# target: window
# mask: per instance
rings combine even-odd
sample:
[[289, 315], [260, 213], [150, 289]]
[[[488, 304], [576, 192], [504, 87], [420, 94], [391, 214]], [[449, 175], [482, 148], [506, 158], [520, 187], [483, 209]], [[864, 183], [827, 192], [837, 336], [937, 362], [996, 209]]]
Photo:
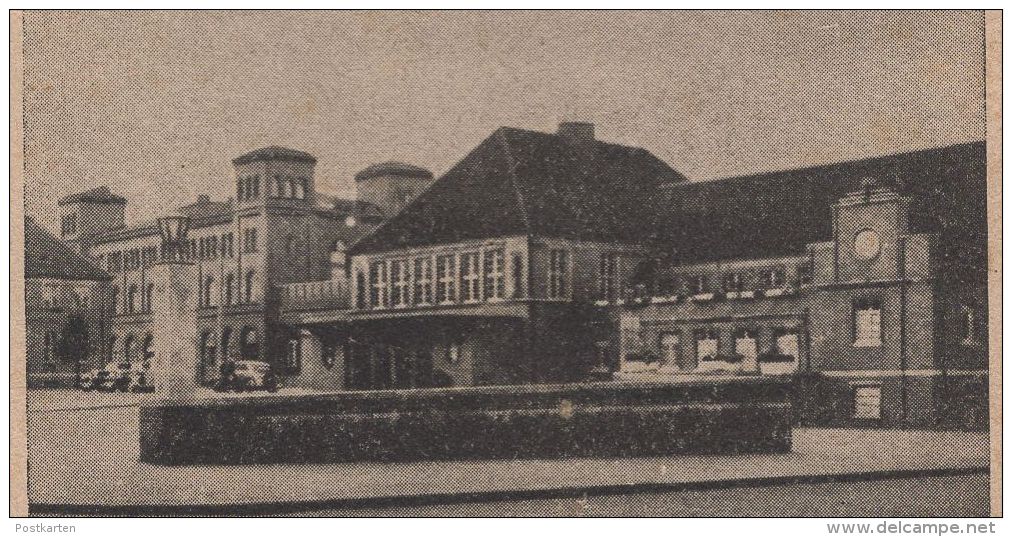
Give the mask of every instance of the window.
[[246, 199], [245, 194], [245, 186], [246, 178], [240, 177], [237, 182], [236, 193], [237, 200], [241, 202]]
[[854, 346], [861, 347], [875, 347], [880, 346], [882, 342], [881, 335], [881, 307], [880, 302], [868, 300], [855, 302], [853, 308], [854, 340]]
[[203, 294], [203, 306], [208, 307], [214, 305], [213, 295], [214, 287], [214, 279], [211, 277], [207, 277], [204, 282], [202, 296]]
[[410, 276], [408, 264], [408, 260], [396, 260], [391, 262], [391, 272], [392, 286], [391, 299], [393, 307], [403, 307], [408, 305], [410, 300], [410, 282], [409, 280]]
[[742, 329], [737, 332], [735, 340], [735, 354], [741, 356], [746, 362], [754, 365], [754, 361], [758, 354], [757, 343], [757, 331], [753, 329]]
[[613, 253], [606, 253], [601, 255], [599, 270], [600, 298], [611, 301], [618, 298], [618, 287], [617, 278], [619, 259], [618, 255]]
[[243, 251], [246, 253], [252, 253], [258, 251], [257, 236], [257, 228], [249, 228], [244, 230], [244, 246]]
[[723, 292], [735, 292], [740, 291], [742, 282], [740, 273], [729, 273], [725, 275], [723, 281]]
[[297, 336], [287, 341], [286, 365], [287, 373], [294, 374], [299, 372], [301, 368], [302, 358], [302, 346], [301, 339]]
[[786, 282], [784, 269], [780, 267], [768, 269], [764, 274], [763, 283], [767, 289], [772, 289], [783, 288]]
[[234, 256], [234, 236], [231, 232], [222, 235], [221, 242], [221, 255], [224, 257], [228, 257], [230, 258]]
[[151, 312], [153, 309], [153, 303], [154, 291], [155, 287], [154, 283], [148, 283], [144, 295], [144, 300], [146, 311]]
[[305, 198], [306, 186], [306, 178], [296, 178], [293, 183], [294, 187], [294, 197], [301, 200]]
[[473, 302], [481, 299], [480, 290], [479, 255], [476, 251], [469, 253], [464, 253], [460, 255], [461, 288], [460, 289], [461, 300], [465, 302]]
[[696, 332], [696, 342], [697, 358], [700, 362], [717, 360], [719, 349], [719, 340], [716, 331], [712, 330], [701, 330]]
[[128, 296], [127, 309], [128, 313], [133, 313], [136, 311], [138, 290], [136, 285], [130, 285], [128, 289]]
[[793, 329], [782, 329], [776, 331], [774, 335], [774, 340], [775, 350], [777, 354], [792, 356], [797, 359], [799, 355], [799, 343], [797, 331]]
[[247, 326], [242, 329], [240, 340], [240, 357], [244, 360], [255, 360], [259, 358], [259, 339], [257, 330], [255, 328]]
[[74, 235], [77, 231], [77, 227], [78, 217], [76, 213], [72, 214], [66, 215], [61, 219], [61, 232], [63, 236]]
[[977, 341], [977, 329], [976, 324], [977, 322], [975, 312], [971, 306], [961, 306], [959, 325], [959, 338], [962, 345], [974, 345]]
[[110, 301], [111, 299], [111, 309], [114, 314], [120, 313], [119, 296], [119, 287], [113, 286], [111, 290]]
[[810, 284], [812, 281], [812, 266], [810, 262], [801, 264], [797, 267], [797, 271], [798, 279], [799, 284]]
[[456, 263], [453, 255], [445, 255], [437, 257], [437, 275], [438, 275], [436, 296], [437, 302], [441, 304], [452, 303], [456, 300]]
[[233, 301], [234, 276], [231, 272], [224, 277], [223, 293], [225, 305], [232, 305]]
[[417, 258], [414, 262], [414, 303], [417, 305], [426, 305], [432, 303], [432, 265], [431, 258]]
[[287, 190], [287, 181], [283, 177], [279, 176], [275, 176], [276, 192], [276, 196], [280, 198], [288, 197]]
[[217, 358], [217, 350], [215, 344], [215, 336], [209, 331], [204, 331], [201, 336], [200, 343], [200, 362], [205, 378], [213, 374], [213, 366]]
[[253, 302], [254, 292], [255, 274], [255, 270], [249, 270], [246, 275], [245, 282], [245, 302], [249, 303]]
[[564, 250], [556, 250], [550, 250], [550, 261], [548, 273], [549, 278], [548, 287], [548, 298], [563, 298], [567, 296], [568, 292], [567, 275], [568, 277], [568, 252]]
[[524, 263], [522, 255], [518, 253], [513, 255], [513, 283], [513, 296], [519, 298], [524, 296]]
[[661, 333], [659, 340], [660, 353], [662, 361], [666, 366], [679, 367], [680, 349], [680, 338], [679, 334], [671, 332]]
[[486, 300], [491, 299], [504, 299], [505, 293], [504, 262], [505, 254], [503, 249], [495, 249], [484, 252], [484, 292]]
[[691, 275], [691, 276], [686, 277], [685, 283], [690, 294], [703, 294], [707, 292], [707, 283], [705, 275]]
[[374, 308], [379, 308], [384, 307], [387, 303], [387, 298], [386, 294], [387, 290], [387, 269], [385, 261], [377, 261], [370, 264], [370, 306]]
[[857, 419], [881, 419], [881, 385], [853, 386], [853, 396], [854, 400], [853, 417]]
[[251, 188], [251, 199], [258, 199], [260, 195], [260, 179], [259, 175], [255, 175], [250, 178]]

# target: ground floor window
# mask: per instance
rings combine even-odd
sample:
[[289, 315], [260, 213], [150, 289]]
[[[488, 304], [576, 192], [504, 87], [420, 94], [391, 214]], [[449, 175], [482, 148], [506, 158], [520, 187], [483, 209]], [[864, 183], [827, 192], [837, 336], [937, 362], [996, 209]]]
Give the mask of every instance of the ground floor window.
[[881, 419], [881, 385], [862, 385], [853, 387], [854, 406], [853, 409], [853, 417], [857, 419]]
[[697, 359], [702, 362], [705, 361], [715, 361], [718, 359], [719, 343], [717, 332], [713, 330], [701, 330], [696, 332], [696, 341]]
[[680, 356], [680, 338], [679, 334], [670, 332], [660, 334], [660, 357], [664, 365], [678, 367]]
[[746, 362], [753, 362], [758, 354], [757, 341], [757, 332], [753, 329], [742, 329], [736, 334], [735, 345], [735, 354], [739, 356]]

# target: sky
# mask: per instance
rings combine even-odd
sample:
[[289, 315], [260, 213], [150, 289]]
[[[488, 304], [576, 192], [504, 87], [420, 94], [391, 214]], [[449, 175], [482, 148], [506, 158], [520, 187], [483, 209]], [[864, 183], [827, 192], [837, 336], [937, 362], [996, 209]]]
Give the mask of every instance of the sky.
[[25, 86], [26, 211], [54, 229], [57, 198], [104, 184], [128, 199], [127, 222], [146, 220], [206, 193], [219, 200], [234, 194], [232, 158], [258, 147], [282, 144], [317, 156], [317, 190], [353, 197], [353, 174], [374, 162], [402, 160], [443, 174], [500, 125], [550, 132], [563, 120], [592, 121], [601, 140], [646, 148], [694, 181], [793, 168], [984, 139], [983, 15], [978, 12], [271, 12], [50, 12], [28, 12], [24, 21]]

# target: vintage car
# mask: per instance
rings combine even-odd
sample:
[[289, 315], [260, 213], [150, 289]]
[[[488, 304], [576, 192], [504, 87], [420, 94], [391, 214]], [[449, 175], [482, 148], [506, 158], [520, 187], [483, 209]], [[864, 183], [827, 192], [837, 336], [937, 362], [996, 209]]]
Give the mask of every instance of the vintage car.
[[279, 382], [269, 363], [258, 361], [236, 361], [223, 363], [221, 367], [221, 375], [214, 386], [215, 391], [223, 392], [230, 391], [242, 391], [265, 390], [273, 393], [278, 390]]
[[149, 380], [147, 373], [147, 368], [144, 364], [136, 363], [111, 362], [102, 368], [93, 370], [83, 374], [80, 381], [80, 388], [85, 391], [95, 390], [99, 391], [144, 392], [154, 392], [154, 386]]

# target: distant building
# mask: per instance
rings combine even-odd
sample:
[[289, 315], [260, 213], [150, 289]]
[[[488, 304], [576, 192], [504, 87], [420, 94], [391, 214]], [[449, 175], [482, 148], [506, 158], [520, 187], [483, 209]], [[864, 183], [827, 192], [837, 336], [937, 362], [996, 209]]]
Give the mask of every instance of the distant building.
[[103, 314], [107, 305], [110, 276], [97, 268], [92, 263], [60, 241], [28, 217], [25, 221], [25, 291], [27, 378], [29, 387], [73, 386], [81, 373], [104, 362], [103, 343], [110, 329], [109, 319]]
[[[298, 340], [296, 330], [278, 323], [279, 303], [278, 291], [284, 284], [343, 278], [347, 267], [345, 249], [384, 220], [384, 212], [376, 205], [366, 201], [335, 198], [316, 191], [315, 157], [303, 152], [280, 147], [265, 147], [233, 159], [235, 198], [217, 202], [204, 195], [177, 210], [190, 219], [183, 258], [195, 266], [193, 315], [197, 321], [199, 338], [193, 351], [200, 382], [209, 382], [218, 375], [218, 365], [224, 360], [263, 360], [273, 363], [280, 374], [314, 384], [313, 371], [303, 371], [300, 364], [287, 359], [293, 352], [289, 342]], [[102, 350], [106, 360], [139, 362], [151, 358], [156, 345], [151, 324], [155, 307], [155, 282], [148, 274], [164, 253], [156, 215], [141, 224], [126, 226], [124, 219], [126, 200], [102, 187], [66, 197], [59, 201], [62, 238], [111, 275], [109, 323], [111, 328]], [[384, 194], [403, 172], [397, 168], [356, 180], [357, 186], [370, 197], [383, 199], [386, 210], [398, 211], [397, 201]], [[405, 190], [413, 193], [424, 170], [410, 167], [412, 183]]]

